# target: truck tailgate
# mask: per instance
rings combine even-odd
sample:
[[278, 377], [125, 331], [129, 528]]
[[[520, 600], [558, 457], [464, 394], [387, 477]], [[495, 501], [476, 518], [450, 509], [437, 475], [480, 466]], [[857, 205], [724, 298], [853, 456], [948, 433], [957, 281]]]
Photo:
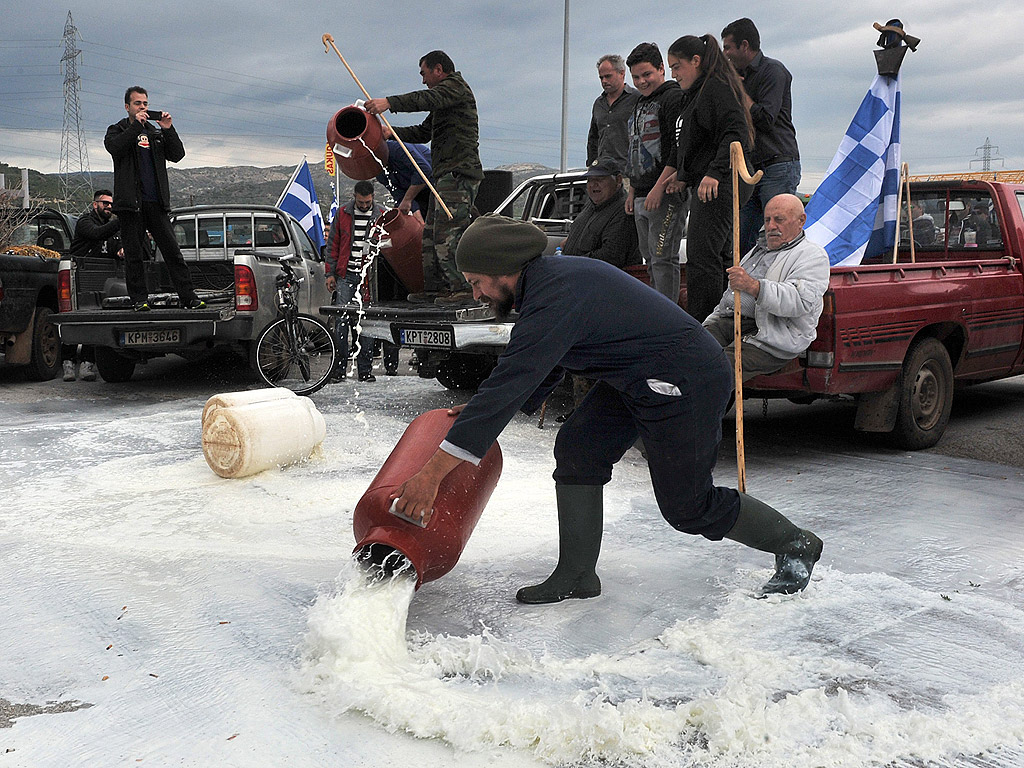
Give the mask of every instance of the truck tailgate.
[[141, 313], [130, 310], [114, 310], [106, 309], [80, 310], [54, 315], [53, 322], [59, 326], [62, 341], [66, 343], [80, 343], [127, 348], [159, 348], [182, 347], [211, 337], [242, 339], [251, 336], [253, 317], [238, 312], [232, 307], [186, 310], [178, 308], [156, 309]]

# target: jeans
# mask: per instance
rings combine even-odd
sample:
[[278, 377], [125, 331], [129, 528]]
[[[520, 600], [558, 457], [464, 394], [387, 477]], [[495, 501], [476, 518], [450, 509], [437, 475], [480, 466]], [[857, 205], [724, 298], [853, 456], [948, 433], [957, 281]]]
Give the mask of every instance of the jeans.
[[[351, 317], [346, 313], [336, 317], [332, 329], [337, 350], [336, 369], [338, 373], [347, 371], [350, 341], [353, 330]], [[382, 343], [367, 336], [358, 336], [359, 350], [356, 361], [357, 375], [362, 378], [371, 373], [374, 350]], [[359, 283], [357, 277], [347, 275], [343, 278], [338, 280], [333, 300], [333, 306], [345, 306], [353, 299]], [[398, 356], [399, 346], [388, 342], [383, 342], [384, 349], [383, 353], [386, 372], [393, 373], [397, 371], [399, 362]]]
[[741, 254], [746, 254], [754, 247], [759, 232], [763, 225], [764, 207], [771, 198], [779, 194], [795, 194], [801, 178], [801, 167], [800, 160], [775, 163], [764, 168], [762, 180], [754, 187], [750, 200], [740, 210], [740, 236]]
[[[336, 365], [339, 373], [347, 371], [350, 339], [353, 318], [346, 313], [336, 317], [333, 330], [337, 351]], [[352, 300], [359, 285], [359, 277], [347, 275], [337, 280], [336, 289], [333, 300], [334, 306], [345, 306]], [[370, 372], [372, 365], [372, 340], [359, 337], [360, 350], [357, 359], [357, 370], [360, 375]]]
[[680, 283], [679, 250], [687, 210], [686, 200], [678, 195], [665, 195], [660, 206], [651, 212], [644, 208], [645, 196], [634, 198], [634, 215], [640, 251], [649, 272], [652, 288], [678, 304]]

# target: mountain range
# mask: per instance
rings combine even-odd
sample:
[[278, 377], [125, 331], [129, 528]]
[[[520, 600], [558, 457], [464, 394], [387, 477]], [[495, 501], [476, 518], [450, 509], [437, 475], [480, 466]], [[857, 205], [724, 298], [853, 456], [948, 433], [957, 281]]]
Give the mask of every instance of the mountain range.
[[[291, 166], [256, 167], [252, 166], [213, 167], [181, 169], [168, 165], [168, 176], [172, 206], [211, 204], [276, 204], [295, 168]], [[63, 208], [59, 174], [45, 174], [29, 169], [29, 195], [33, 203]], [[331, 180], [322, 163], [311, 163], [310, 167], [319, 201], [326, 215], [332, 199]], [[555, 172], [550, 168], [536, 163], [519, 163], [501, 166], [497, 169], [512, 172], [513, 188], [525, 179], [535, 175]], [[65, 206], [68, 212], [77, 213], [86, 209], [91, 201], [88, 184], [81, 184], [79, 194]], [[21, 169], [0, 161], [0, 173], [5, 176], [8, 190], [21, 187]], [[92, 172], [91, 189], [111, 189], [113, 185], [113, 172]], [[351, 199], [354, 180], [339, 175], [339, 199], [344, 202]]]

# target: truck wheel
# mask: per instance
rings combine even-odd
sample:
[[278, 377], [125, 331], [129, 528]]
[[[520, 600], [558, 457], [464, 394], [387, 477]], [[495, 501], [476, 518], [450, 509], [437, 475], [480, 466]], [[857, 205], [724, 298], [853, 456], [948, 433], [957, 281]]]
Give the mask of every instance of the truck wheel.
[[939, 441], [947, 425], [951, 409], [953, 394], [953, 374], [951, 362], [946, 348], [935, 338], [922, 338], [912, 345], [904, 362], [901, 381], [898, 412], [893, 436], [900, 447], [910, 450], [917, 450], [932, 447]]
[[108, 347], [96, 347], [95, 351], [97, 371], [106, 383], [121, 383], [130, 380], [136, 367], [136, 361], [123, 355]]
[[54, 378], [61, 366], [60, 344], [57, 329], [50, 319], [52, 312], [48, 307], [38, 307], [35, 312], [32, 340], [31, 356], [28, 368], [27, 374], [30, 379], [38, 381], [47, 381]]
[[476, 390], [479, 386], [490, 374], [496, 364], [496, 358], [489, 355], [455, 354], [440, 362], [436, 376], [437, 380], [445, 387], [452, 390]]

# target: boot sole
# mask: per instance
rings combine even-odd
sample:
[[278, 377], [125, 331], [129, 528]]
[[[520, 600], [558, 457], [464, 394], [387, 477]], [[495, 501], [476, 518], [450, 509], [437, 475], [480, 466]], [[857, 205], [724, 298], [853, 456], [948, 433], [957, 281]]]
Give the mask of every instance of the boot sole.
[[517, 592], [516, 598], [519, 603], [532, 605], [551, 604], [561, 602], [568, 599], [587, 599], [599, 596], [602, 590], [598, 589], [596, 590], [575, 590], [567, 594], [563, 595], [546, 596], [533, 598], [523, 595], [523, 590]]

